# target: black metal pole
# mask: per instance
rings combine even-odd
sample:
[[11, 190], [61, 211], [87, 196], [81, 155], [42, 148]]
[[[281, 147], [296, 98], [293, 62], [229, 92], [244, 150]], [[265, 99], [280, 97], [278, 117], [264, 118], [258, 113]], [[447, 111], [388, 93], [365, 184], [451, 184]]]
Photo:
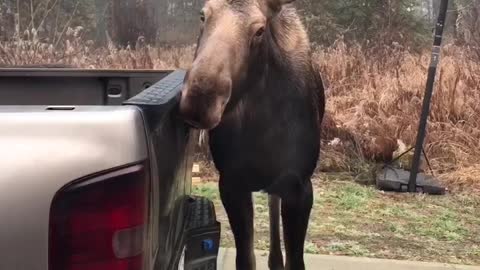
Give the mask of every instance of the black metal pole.
[[417, 176], [420, 165], [420, 159], [423, 147], [426, 131], [427, 122], [430, 110], [430, 105], [432, 97], [438, 63], [440, 59], [441, 47], [443, 33], [448, 5], [448, 0], [442, 0], [438, 19], [435, 30], [434, 42], [433, 46], [432, 57], [428, 72], [427, 84], [426, 86], [422, 109], [416, 143], [408, 187], [408, 192], [416, 192], [416, 184]]

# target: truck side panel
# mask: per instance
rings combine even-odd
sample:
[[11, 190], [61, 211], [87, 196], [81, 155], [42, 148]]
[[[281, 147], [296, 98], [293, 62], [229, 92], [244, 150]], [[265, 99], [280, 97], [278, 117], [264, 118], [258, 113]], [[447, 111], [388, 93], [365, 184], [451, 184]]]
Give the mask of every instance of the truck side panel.
[[0, 217], [0, 250], [1, 256], [0, 269], [35, 269], [44, 270], [48, 269], [48, 240], [50, 207], [56, 192], [69, 183], [83, 177], [149, 159], [143, 120], [139, 109], [132, 106], [117, 107], [107, 106], [77, 108], [71, 111], [47, 111], [41, 108], [30, 108], [27, 112], [21, 107], [0, 107], [0, 147], [1, 151], [0, 156]]

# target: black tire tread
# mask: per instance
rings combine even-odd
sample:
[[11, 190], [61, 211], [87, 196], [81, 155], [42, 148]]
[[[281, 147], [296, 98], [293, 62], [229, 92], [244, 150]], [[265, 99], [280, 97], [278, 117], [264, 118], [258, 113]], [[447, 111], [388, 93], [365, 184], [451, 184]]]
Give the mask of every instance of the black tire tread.
[[192, 196], [193, 201], [190, 206], [190, 214], [191, 212], [188, 229], [191, 230], [198, 228], [201, 228], [216, 225], [216, 215], [214, 206], [213, 202], [208, 199], [208, 198], [196, 196]]

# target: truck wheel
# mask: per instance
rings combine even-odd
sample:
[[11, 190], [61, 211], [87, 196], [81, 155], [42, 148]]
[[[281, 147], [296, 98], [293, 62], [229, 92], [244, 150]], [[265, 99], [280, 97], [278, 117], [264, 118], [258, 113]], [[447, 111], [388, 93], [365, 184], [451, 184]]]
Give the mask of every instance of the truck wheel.
[[196, 197], [192, 197], [192, 203], [190, 204], [191, 208], [191, 212], [189, 223], [189, 230], [211, 226], [213, 226], [217, 224], [215, 209], [213, 202], [206, 198], [202, 197], [194, 196]]
[[196, 269], [207, 270], [216, 270], [218, 251], [219, 251], [220, 235], [221, 229], [220, 224], [216, 219], [216, 215], [213, 202], [206, 198], [200, 197], [192, 197], [192, 202], [190, 205], [190, 217], [187, 232], [187, 240], [184, 252], [184, 270], [192, 270]]

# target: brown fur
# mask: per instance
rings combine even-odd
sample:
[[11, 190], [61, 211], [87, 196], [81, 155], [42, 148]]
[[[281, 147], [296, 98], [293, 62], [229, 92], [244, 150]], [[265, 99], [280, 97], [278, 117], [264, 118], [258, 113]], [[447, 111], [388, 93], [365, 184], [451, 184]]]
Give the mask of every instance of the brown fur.
[[284, 7], [280, 12], [271, 22], [273, 35], [275, 36], [277, 45], [281, 51], [282, 56], [287, 58], [289, 64], [294, 64], [296, 67], [303, 68], [310, 63], [310, 42], [306, 31], [294, 8], [290, 7]]

